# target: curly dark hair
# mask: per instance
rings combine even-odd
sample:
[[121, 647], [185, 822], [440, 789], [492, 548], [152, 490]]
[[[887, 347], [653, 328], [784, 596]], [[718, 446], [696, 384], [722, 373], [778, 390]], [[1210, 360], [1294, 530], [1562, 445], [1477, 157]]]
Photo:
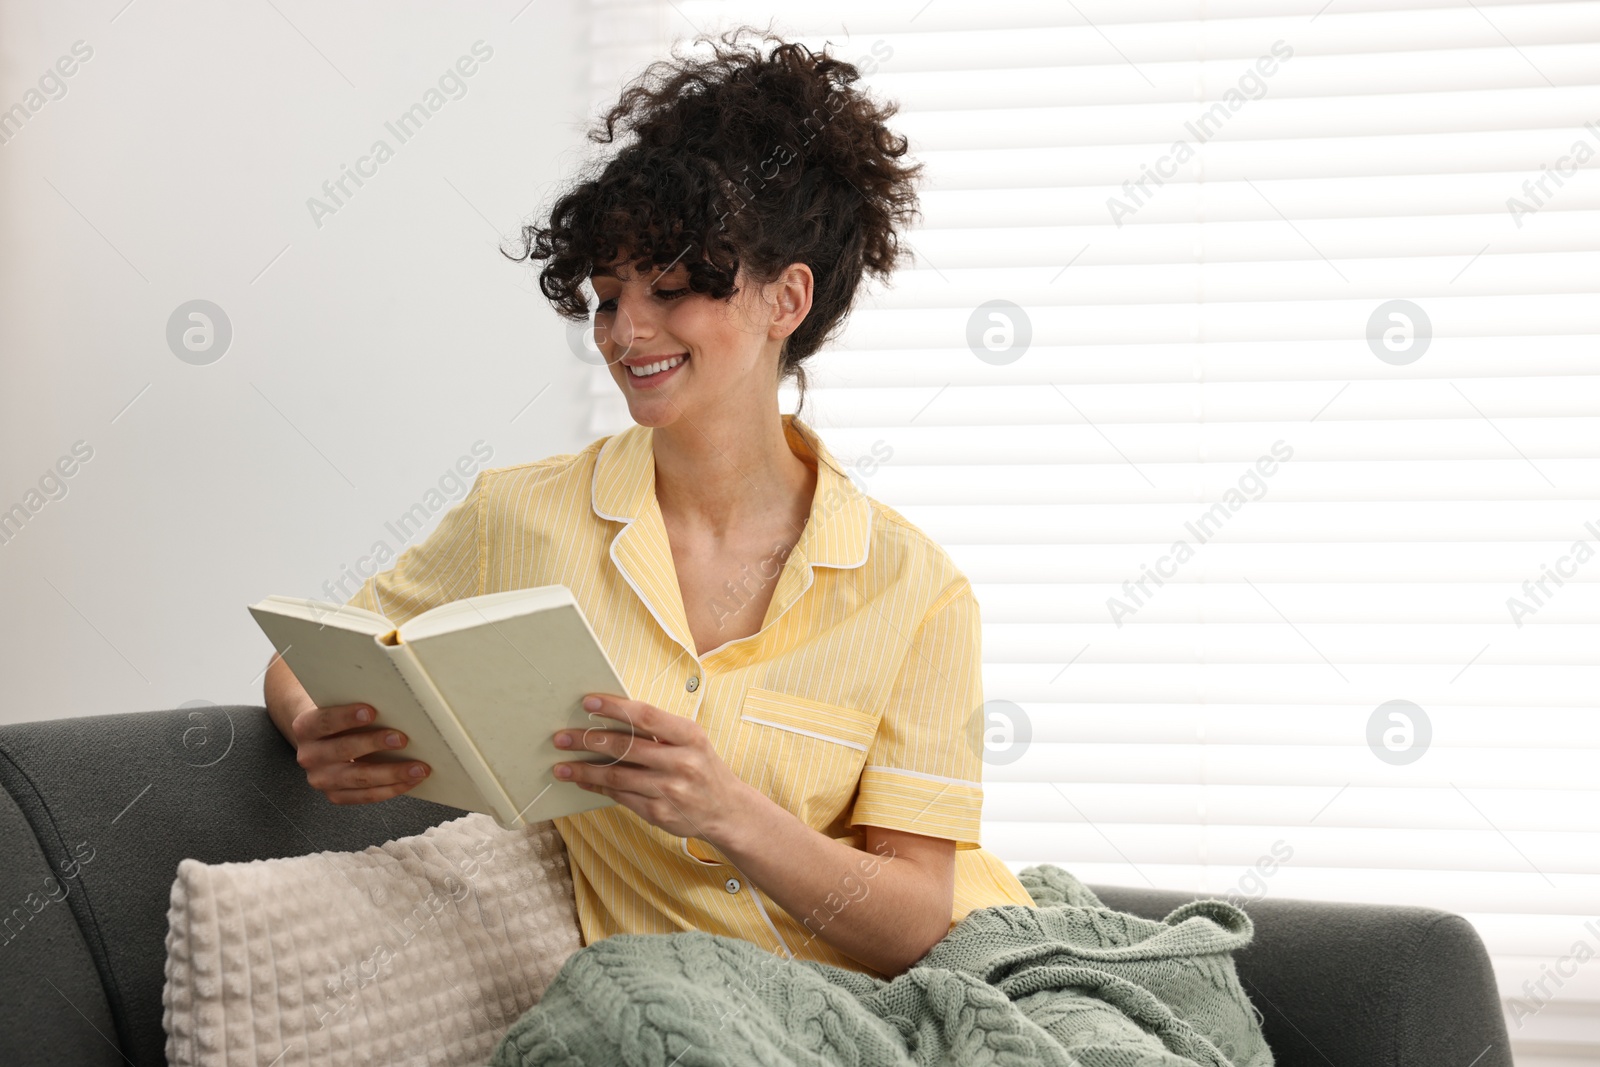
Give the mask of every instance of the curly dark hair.
[[[555, 200], [547, 226], [527, 225], [521, 231], [522, 253], [508, 258], [546, 261], [538, 277], [541, 290], [562, 317], [574, 322], [588, 319], [591, 309], [582, 285], [593, 270], [629, 250], [639, 271], [685, 262], [691, 290], [725, 301], [738, 292], [735, 280], [741, 266], [755, 285], [770, 284], [792, 263], [804, 263], [813, 273], [813, 304], [803, 323], [783, 341], [778, 380], [797, 379], [803, 408], [807, 382], [802, 364], [843, 326], [865, 270], [886, 279], [907, 254], [897, 230], [920, 216], [915, 185], [925, 165], [901, 163], [909, 144], [886, 127], [899, 105], [877, 103], [852, 85], [861, 75], [856, 66], [771, 33], [765, 32], [746, 26], [693, 40], [711, 45], [711, 56], [655, 61], [625, 87], [617, 103], [588, 131], [589, 140], [609, 146], [620, 128], [633, 137], [610, 158], [592, 161], [585, 176]], [[746, 47], [740, 43], [745, 34], [759, 34], [759, 41]], [[775, 45], [764, 56], [760, 43]]]

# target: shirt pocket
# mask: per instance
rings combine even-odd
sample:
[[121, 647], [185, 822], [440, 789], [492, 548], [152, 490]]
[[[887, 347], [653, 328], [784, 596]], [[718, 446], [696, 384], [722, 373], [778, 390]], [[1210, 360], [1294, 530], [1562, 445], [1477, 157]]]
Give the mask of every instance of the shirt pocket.
[[741, 705], [738, 726], [739, 743], [730, 766], [738, 776], [816, 830], [826, 830], [847, 812], [856, 792], [867, 752], [878, 725], [877, 714], [768, 689], [748, 688]]

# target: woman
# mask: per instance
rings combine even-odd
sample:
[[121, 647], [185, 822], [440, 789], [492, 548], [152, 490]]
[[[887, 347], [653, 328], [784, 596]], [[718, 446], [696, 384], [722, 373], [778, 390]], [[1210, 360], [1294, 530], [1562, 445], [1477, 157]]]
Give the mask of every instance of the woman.
[[[568, 848], [585, 944], [616, 934], [698, 929], [747, 939], [779, 953], [888, 977], [905, 971], [975, 906], [1034, 903], [1003, 862], [978, 846], [982, 762], [979, 610], [968, 581], [938, 546], [895, 511], [861, 494], [808, 425], [778, 411], [778, 385], [793, 376], [805, 392], [804, 363], [844, 321], [865, 270], [887, 278], [902, 253], [896, 229], [915, 216], [917, 167], [900, 163], [908, 147], [883, 124], [893, 113], [852, 88], [856, 67], [765, 34], [771, 53], [738, 45], [743, 29], [724, 36], [709, 58], [658, 63], [626, 90], [592, 137], [610, 143], [619, 125], [635, 136], [612, 160], [556, 201], [547, 227], [526, 227], [522, 257], [544, 260], [540, 287], [564, 317], [587, 322], [595, 289], [594, 337], [637, 425], [574, 453], [484, 472], [435, 531], [349, 601], [399, 621], [463, 596], [559, 582], [571, 587], [635, 699], [597, 693], [585, 701], [601, 726], [631, 723], [640, 736], [601, 727], [568, 737], [570, 781], [619, 803], [554, 821]], [[337, 803], [375, 802], [407, 791], [428, 768], [366, 758], [406, 743], [371, 707], [315, 707], [280, 661], [266, 673], [266, 704], [314, 785]]]

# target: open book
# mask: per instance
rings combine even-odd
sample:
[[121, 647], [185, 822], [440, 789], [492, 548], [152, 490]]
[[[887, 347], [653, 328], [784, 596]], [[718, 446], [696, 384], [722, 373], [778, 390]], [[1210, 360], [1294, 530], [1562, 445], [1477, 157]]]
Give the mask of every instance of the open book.
[[373, 759], [422, 760], [433, 772], [405, 795], [490, 815], [507, 828], [616, 804], [615, 800], [553, 776], [553, 764], [586, 757], [588, 762], [612, 763], [617, 758], [554, 746], [553, 736], [564, 727], [632, 732], [629, 723], [585, 712], [581, 701], [590, 692], [629, 695], [570, 590], [559, 584], [463, 598], [423, 612], [398, 627], [382, 615], [356, 607], [294, 597], [270, 596], [248, 609], [318, 707], [362, 702], [377, 709], [376, 725], [396, 728], [410, 739], [404, 750], [374, 755]]

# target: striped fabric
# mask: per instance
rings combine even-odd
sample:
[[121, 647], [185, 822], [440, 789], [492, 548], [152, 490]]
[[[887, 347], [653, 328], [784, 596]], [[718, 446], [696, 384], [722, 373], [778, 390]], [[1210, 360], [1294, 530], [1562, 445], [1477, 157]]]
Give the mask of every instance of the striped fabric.
[[[1013, 872], [979, 844], [982, 765], [981, 615], [970, 584], [940, 547], [891, 508], [861, 493], [809, 426], [785, 413], [783, 421], [790, 449], [819, 473], [808, 522], [786, 559], [730, 578], [729, 607], [765, 582], [776, 582], [760, 632], [696, 655], [657, 498], [651, 430], [636, 425], [592, 442], [580, 452], [479, 473], [469, 493], [425, 540], [399, 554], [392, 568], [369, 579], [348, 603], [383, 613], [397, 623], [459, 597], [557, 583], [572, 589], [633, 697], [698, 721], [729, 768], [817, 831], [862, 849], [866, 824], [957, 841], [953, 926], [975, 906], [1033, 903]], [[663, 933], [693, 929], [739, 937], [781, 954], [877, 974], [814, 935], [832, 914], [823, 900], [809, 929], [741, 875], [717, 847], [700, 837], [675, 837], [616, 805], [554, 820], [568, 851], [585, 944], [619, 933]], [[838, 901], [861, 892], [843, 871]]]

